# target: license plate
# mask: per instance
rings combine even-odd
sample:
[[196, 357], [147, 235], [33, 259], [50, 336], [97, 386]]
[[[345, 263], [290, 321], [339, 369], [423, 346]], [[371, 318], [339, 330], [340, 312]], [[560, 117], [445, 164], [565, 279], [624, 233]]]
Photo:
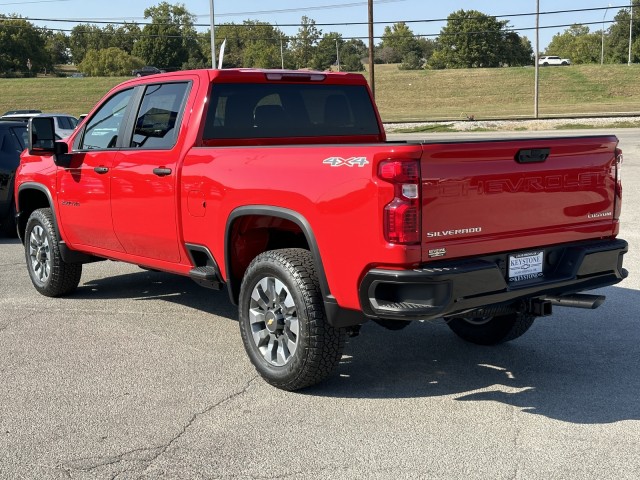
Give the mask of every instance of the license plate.
[[509, 260], [508, 275], [510, 282], [517, 282], [527, 280], [535, 279], [543, 277], [543, 268], [544, 254], [543, 250], [538, 252], [528, 252], [509, 256], [508, 259]]

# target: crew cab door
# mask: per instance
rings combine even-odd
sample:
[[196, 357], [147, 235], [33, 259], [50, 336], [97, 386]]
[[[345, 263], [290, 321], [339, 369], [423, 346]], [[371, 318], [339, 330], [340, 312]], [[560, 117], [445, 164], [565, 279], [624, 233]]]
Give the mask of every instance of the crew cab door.
[[143, 85], [138, 93], [135, 104], [139, 106], [130, 124], [129, 141], [113, 165], [111, 205], [115, 232], [126, 253], [142, 257], [172, 262], [180, 262], [179, 233], [177, 219], [177, 189], [179, 160], [182, 156], [178, 137], [186, 99], [190, 90], [191, 82], [178, 81]]
[[111, 211], [111, 173], [114, 162], [119, 154], [118, 149], [123, 132], [130, 102], [133, 95], [133, 88], [118, 92], [106, 101], [87, 123], [82, 132], [75, 138], [68, 167], [58, 168], [57, 175], [59, 189], [57, 206], [67, 242], [73, 245], [81, 245], [122, 252], [123, 248], [114, 233]]

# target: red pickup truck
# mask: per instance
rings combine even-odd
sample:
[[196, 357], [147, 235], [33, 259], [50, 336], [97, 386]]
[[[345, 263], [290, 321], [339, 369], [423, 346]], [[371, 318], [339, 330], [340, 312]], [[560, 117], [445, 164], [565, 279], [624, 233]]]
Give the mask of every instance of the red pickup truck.
[[250, 70], [203, 70], [163, 74], [128, 81], [112, 89], [65, 142], [57, 142], [49, 118], [31, 121], [29, 150], [23, 154], [15, 183], [18, 232], [24, 244], [28, 271], [36, 290], [49, 297], [70, 294], [79, 284], [83, 263], [107, 258], [190, 277], [206, 288], [227, 288], [231, 301], [239, 306], [240, 331], [248, 356], [266, 382], [290, 391], [314, 384], [328, 376], [341, 357], [346, 335], [354, 335], [369, 318], [392, 330], [402, 328], [412, 320], [443, 319], [462, 339], [481, 344], [499, 344], [524, 334], [536, 317], [550, 315], [553, 305], [596, 308], [605, 298], [580, 292], [617, 283], [628, 275], [621, 265], [627, 242], [617, 239], [621, 201], [620, 166], [622, 159], [615, 136], [452, 142], [388, 142], [365, 78], [356, 74]]

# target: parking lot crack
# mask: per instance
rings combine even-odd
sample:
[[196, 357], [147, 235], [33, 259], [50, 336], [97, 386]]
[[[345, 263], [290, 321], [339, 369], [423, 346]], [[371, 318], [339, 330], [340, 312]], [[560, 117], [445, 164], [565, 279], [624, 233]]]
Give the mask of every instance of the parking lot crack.
[[[57, 467], [70, 472], [75, 471], [88, 473], [101, 468], [119, 465], [123, 463], [135, 463], [140, 464], [141, 474], [145, 473], [159, 457], [169, 450], [173, 444], [182, 438], [198, 419], [214, 410], [246, 393], [254, 381], [260, 377], [256, 376], [248, 381], [242, 388], [232, 393], [213, 404], [193, 414], [177, 433], [164, 444], [156, 446], [139, 448], [116, 455], [107, 457], [90, 457], [78, 459], [71, 461]], [[122, 471], [113, 474], [112, 478], [116, 478]]]

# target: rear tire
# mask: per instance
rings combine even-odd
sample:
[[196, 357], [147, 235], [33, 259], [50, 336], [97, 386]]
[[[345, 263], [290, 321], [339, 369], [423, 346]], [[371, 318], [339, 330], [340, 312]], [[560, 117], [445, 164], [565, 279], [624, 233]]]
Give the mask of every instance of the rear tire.
[[469, 342], [481, 345], [494, 345], [507, 342], [516, 339], [525, 333], [532, 325], [536, 317], [514, 313], [494, 317], [467, 319], [463, 318], [452, 318], [446, 323], [452, 331], [461, 338]]
[[29, 275], [36, 290], [43, 295], [51, 297], [56, 297], [69, 294], [76, 290], [82, 274], [82, 264], [69, 264], [62, 259], [52, 211], [47, 208], [35, 210], [31, 215], [28, 220], [25, 232], [25, 254]]
[[336, 329], [328, 324], [313, 258], [307, 250], [293, 248], [268, 251], [257, 256], [248, 267], [242, 282], [239, 301], [239, 323], [242, 340], [250, 360], [260, 375], [271, 385], [284, 390], [293, 391], [319, 383], [331, 374], [341, 358], [345, 342], [346, 332], [342, 329]]

